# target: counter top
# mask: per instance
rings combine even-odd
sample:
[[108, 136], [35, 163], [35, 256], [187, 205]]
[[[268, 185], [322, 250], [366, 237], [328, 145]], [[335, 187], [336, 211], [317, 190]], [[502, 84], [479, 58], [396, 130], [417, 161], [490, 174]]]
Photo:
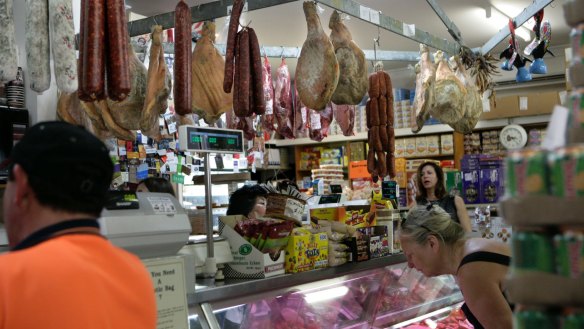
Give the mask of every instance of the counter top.
[[207, 302], [213, 302], [256, 294], [300, 285], [328, 279], [339, 278], [345, 275], [383, 267], [395, 264], [406, 262], [405, 254], [396, 254], [363, 262], [349, 263], [339, 266], [292, 274], [286, 274], [259, 280], [234, 280], [216, 281], [213, 279], [197, 279], [196, 286], [194, 294], [188, 294], [188, 301], [189, 305], [197, 304]]

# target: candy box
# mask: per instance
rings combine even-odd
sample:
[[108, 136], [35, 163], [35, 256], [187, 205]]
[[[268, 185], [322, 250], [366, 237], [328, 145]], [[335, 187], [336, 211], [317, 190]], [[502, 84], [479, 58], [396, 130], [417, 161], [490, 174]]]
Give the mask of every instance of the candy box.
[[463, 170], [462, 175], [462, 198], [466, 204], [473, 204], [480, 203], [480, 180], [479, 182], [480, 174], [480, 170]]
[[367, 227], [375, 225], [375, 212], [371, 212], [372, 205], [360, 206], [362, 205], [356, 206], [352, 205], [339, 208], [339, 221], [346, 224], [357, 228], [362, 227]]
[[480, 198], [482, 203], [494, 203], [498, 202], [499, 198], [504, 194], [504, 182], [503, 184], [504, 175], [503, 168], [496, 168], [494, 169], [482, 169], [480, 172], [481, 179], [480, 188]]
[[303, 228], [295, 228], [289, 239], [285, 250], [286, 254], [285, 259], [285, 269], [286, 273], [293, 273], [328, 267], [328, 236], [326, 232], [314, 233], [307, 229]]

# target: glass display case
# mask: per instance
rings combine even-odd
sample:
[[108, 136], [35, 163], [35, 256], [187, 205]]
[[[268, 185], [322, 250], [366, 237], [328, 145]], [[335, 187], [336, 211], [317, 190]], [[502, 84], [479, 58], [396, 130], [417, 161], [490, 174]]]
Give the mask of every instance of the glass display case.
[[453, 278], [449, 276], [426, 278], [419, 272], [407, 268], [403, 255], [395, 255], [360, 263], [348, 264], [338, 268], [330, 268], [261, 280], [233, 283], [224, 283], [214, 287], [196, 287], [191, 305], [190, 328], [268, 328], [281, 329], [304, 328], [310, 329], [365, 328], [386, 328], [399, 327], [409, 320], [416, 319], [461, 302], [462, 296]]

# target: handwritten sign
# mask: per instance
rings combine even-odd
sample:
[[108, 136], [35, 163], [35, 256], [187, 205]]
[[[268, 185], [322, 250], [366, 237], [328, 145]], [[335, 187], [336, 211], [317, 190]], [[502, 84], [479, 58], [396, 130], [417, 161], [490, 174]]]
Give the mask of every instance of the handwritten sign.
[[150, 273], [153, 281], [158, 313], [157, 325], [157, 329], [188, 329], [188, 306], [186, 298], [185, 268], [183, 259], [179, 257], [155, 259], [144, 260], [144, 262]]
[[353, 161], [349, 163], [349, 179], [366, 178], [372, 176], [368, 173], [367, 168], [367, 160], [362, 160], [360, 161]]

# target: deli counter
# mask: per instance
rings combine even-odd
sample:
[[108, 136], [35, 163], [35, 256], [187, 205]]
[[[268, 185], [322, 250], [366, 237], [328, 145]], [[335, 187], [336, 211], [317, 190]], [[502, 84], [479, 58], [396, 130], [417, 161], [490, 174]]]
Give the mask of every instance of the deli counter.
[[361, 328], [400, 328], [408, 324], [435, 314], [445, 314], [462, 302], [463, 298], [452, 276], [427, 278], [417, 271], [408, 268], [403, 253], [362, 262], [345, 264], [341, 266], [250, 281], [227, 281], [197, 280], [195, 294], [188, 294], [189, 312], [189, 329], [222, 328], [272, 328], [277, 329], [300, 328], [314, 329]]

